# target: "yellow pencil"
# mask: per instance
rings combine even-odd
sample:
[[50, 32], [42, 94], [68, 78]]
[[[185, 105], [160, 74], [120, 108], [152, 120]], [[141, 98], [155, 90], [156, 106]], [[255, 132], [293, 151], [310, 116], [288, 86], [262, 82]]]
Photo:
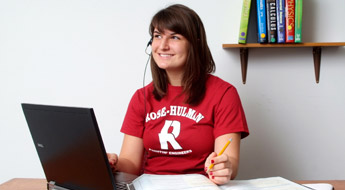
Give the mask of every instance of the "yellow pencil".
[[[220, 152], [219, 152], [217, 156], [218, 156], [222, 155], [225, 150], [231, 142], [232, 140], [232, 138], [230, 138]], [[211, 164], [208, 168], [206, 172], [207, 173], [213, 168], [214, 164]]]

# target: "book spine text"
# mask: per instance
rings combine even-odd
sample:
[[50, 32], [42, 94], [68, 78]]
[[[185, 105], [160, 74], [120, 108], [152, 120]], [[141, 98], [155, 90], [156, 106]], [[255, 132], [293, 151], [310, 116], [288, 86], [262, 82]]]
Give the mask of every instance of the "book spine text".
[[286, 0], [286, 4], [285, 8], [286, 14], [286, 43], [293, 43], [295, 42], [294, 37], [295, 39], [295, 0]]
[[285, 0], [276, 0], [277, 10], [277, 42], [280, 43], [285, 43]]
[[266, 0], [266, 12], [267, 18], [268, 42], [271, 43], [276, 43], [277, 41], [277, 13], [276, 4], [276, 0]]
[[257, 14], [257, 20], [258, 38], [258, 43], [267, 43], [267, 32], [266, 15], [266, 4], [265, 0], [256, 0]]

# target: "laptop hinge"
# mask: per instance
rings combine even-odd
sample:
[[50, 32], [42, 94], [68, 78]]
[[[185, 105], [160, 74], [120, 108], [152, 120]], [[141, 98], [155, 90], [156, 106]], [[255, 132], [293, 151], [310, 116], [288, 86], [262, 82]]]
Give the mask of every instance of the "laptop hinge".
[[71, 189], [64, 188], [59, 186], [55, 184], [55, 181], [51, 181], [47, 183], [47, 190], [69, 190]]
[[134, 183], [129, 183], [131, 184], [127, 184], [127, 189], [130, 190], [135, 190], [135, 188], [133, 184]]

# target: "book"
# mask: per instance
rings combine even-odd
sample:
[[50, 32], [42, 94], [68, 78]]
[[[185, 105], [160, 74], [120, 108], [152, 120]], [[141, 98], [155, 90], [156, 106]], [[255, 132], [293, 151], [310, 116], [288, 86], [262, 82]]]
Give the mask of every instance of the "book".
[[276, 43], [277, 41], [277, 13], [276, 4], [276, 0], [266, 0], [266, 6], [267, 26], [268, 42], [271, 43]]
[[217, 185], [210, 181], [206, 176], [199, 174], [192, 174], [170, 175], [164, 175], [144, 174], [132, 181], [132, 186], [134, 186], [135, 190], [174, 190], [178, 189], [189, 190], [236, 190], [240, 189], [271, 190], [283, 189], [286, 190], [290, 189], [299, 190], [310, 190], [310, 188], [304, 186], [293, 182], [284, 178], [280, 177], [275, 177], [261, 178], [246, 180], [232, 180], [227, 183], [223, 185]]
[[276, 0], [277, 14], [277, 43], [285, 43], [285, 0]]
[[247, 37], [248, 25], [250, 14], [250, 12], [251, 0], [243, 0], [243, 4], [242, 8], [241, 17], [240, 25], [239, 38], [238, 42], [243, 44], [246, 43]]
[[297, 43], [301, 43], [302, 41], [302, 18], [303, 0], [295, 0], [295, 42]]
[[256, 43], [258, 42], [258, 38], [257, 21], [257, 15], [256, 4], [256, 0], [252, 0], [251, 3], [250, 11], [250, 15], [248, 25], [247, 36], [246, 43]]
[[294, 43], [295, 41], [295, 5], [295, 0], [285, 0], [285, 4], [286, 20], [286, 43]]
[[266, 15], [266, 4], [265, 0], [256, 0], [257, 20], [258, 39], [258, 43], [267, 43], [267, 32]]

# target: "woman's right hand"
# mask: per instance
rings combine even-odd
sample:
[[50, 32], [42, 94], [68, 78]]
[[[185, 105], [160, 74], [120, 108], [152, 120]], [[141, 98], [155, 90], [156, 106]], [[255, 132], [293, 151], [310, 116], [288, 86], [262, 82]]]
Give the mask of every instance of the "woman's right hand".
[[117, 170], [117, 166], [118, 158], [117, 154], [113, 153], [107, 153], [108, 160], [112, 171], [114, 174]]

